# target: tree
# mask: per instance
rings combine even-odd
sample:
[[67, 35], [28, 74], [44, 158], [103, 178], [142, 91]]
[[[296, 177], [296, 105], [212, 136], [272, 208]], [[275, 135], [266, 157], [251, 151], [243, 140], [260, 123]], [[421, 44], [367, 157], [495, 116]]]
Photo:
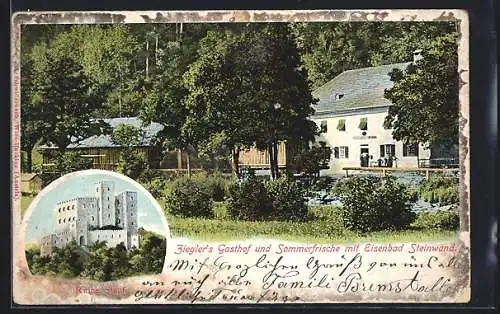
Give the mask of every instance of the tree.
[[277, 174], [277, 143], [282, 140], [311, 140], [316, 126], [306, 118], [313, 112], [310, 105], [313, 101], [307, 81], [307, 74], [301, 67], [298, 51], [287, 24], [270, 24], [263, 26], [244, 26], [238, 31], [211, 32], [201, 41], [198, 56], [184, 76], [184, 82], [189, 92], [185, 103], [190, 111], [182, 130], [191, 136], [199, 146], [220, 148], [224, 145], [232, 155], [234, 175], [238, 176], [238, 162], [240, 150], [256, 145], [260, 149], [268, 149], [271, 172], [274, 179]]
[[140, 50], [139, 43], [130, 31], [128, 25], [74, 25], [69, 30], [59, 33], [50, 44], [50, 48], [58, 58], [66, 57], [71, 59], [81, 66], [86, 75], [97, 85], [104, 101], [104, 105], [99, 112], [99, 116], [106, 117], [137, 116], [140, 106], [140, 95], [139, 90], [141, 85]]
[[142, 133], [140, 129], [132, 125], [120, 124], [114, 128], [112, 135], [112, 142], [125, 148], [120, 153], [120, 161], [117, 168], [117, 171], [126, 175], [136, 180], [144, 170], [148, 168], [147, 156], [143, 152], [139, 152], [133, 148], [141, 144], [142, 137]]
[[83, 71], [82, 67], [70, 58], [54, 56], [45, 46], [38, 46], [33, 52], [33, 74], [32, 78], [33, 88], [30, 99], [30, 103], [36, 111], [36, 116], [32, 116], [33, 121], [39, 121], [40, 135], [44, 143], [55, 144], [63, 153], [67, 146], [90, 136], [103, 133], [107, 130], [107, 124], [102, 120], [92, 118], [92, 113], [102, 107], [102, 100], [96, 92], [94, 84]]
[[183, 126], [183, 134], [192, 139], [195, 144], [203, 149], [224, 145], [231, 155], [233, 163], [233, 173], [238, 176], [238, 162], [240, 149], [252, 146], [255, 141], [256, 127], [257, 98], [253, 95], [257, 89], [255, 82], [255, 76], [250, 69], [252, 65], [255, 72], [259, 72], [258, 64], [252, 64], [255, 59], [255, 55], [250, 55], [254, 58], [244, 60], [245, 55], [252, 46], [250, 41], [243, 37], [239, 37], [230, 32], [211, 31], [201, 40], [197, 59], [190, 65], [188, 70], [183, 77], [183, 81], [188, 91], [186, 102], [188, 113], [186, 120]]
[[118, 124], [114, 129], [112, 135], [112, 141], [116, 144], [122, 146], [129, 147], [136, 146], [140, 143], [141, 139], [141, 130], [133, 125], [122, 124]]
[[184, 102], [187, 91], [181, 79], [188, 66], [195, 58], [199, 37], [204, 35], [206, 26], [191, 24], [185, 28], [176, 24], [174, 29], [171, 25], [164, 25], [153, 28], [148, 27], [141, 35], [144, 41], [149, 42], [150, 38], [155, 38], [155, 62], [149, 65], [149, 50], [146, 51], [146, 62], [148, 66], [148, 74], [142, 86], [141, 93], [143, 99], [140, 114], [141, 119], [146, 123], [154, 121], [161, 124], [163, 128], [157, 135], [157, 144], [165, 150], [179, 149], [187, 152], [188, 175], [191, 176], [189, 156], [194, 151], [193, 141], [189, 134], [181, 132], [188, 112]]
[[26, 171], [31, 174], [32, 170], [32, 153], [35, 146], [41, 137], [41, 133], [43, 130], [43, 122], [39, 120], [40, 110], [39, 112], [39, 107], [33, 105], [31, 101], [31, 97], [33, 90], [33, 86], [30, 69], [32, 63], [28, 60], [22, 63], [21, 90], [21, 149], [26, 152], [27, 159], [26, 162]]
[[448, 34], [437, 38], [424, 48], [422, 54], [423, 58], [415, 63], [410, 65], [403, 71], [396, 69], [390, 73], [391, 79], [394, 83], [393, 87], [385, 91], [385, 97], [392, 102], [388, 115], [385, 121], [385, 126], [393, 128], [393, 137], [397, 140], [401, 140], [408, 143], [426, 143], [430, 144], [438, 142], [454, 143], [458, 141], [458, 111], [459, 107], [458, 94], [457, 46], [455, 34]]
[[311, 105], [314, 101], [309, 84], [307, 72], [303, 66], [300, 57], [295, 38], [288, 24], [267, 24], [260, 31], [252, 33], [257, 37], [257, 48], [253, 57], [261, 60], [261, 73], [254, 73], [260, 89], [256, 97], [260, 105], [258, 117], [258, 124], [260, 131], [258, 132], [257, 147], [267, 146], [272, 180], [276, 179], [279, 175], [278, 168], [278, 143], [285, 141], [289, 144], [297, 146], [314, 140], [314, 136], [317, 132], [316, 125], [308, 118], [313, 112]]

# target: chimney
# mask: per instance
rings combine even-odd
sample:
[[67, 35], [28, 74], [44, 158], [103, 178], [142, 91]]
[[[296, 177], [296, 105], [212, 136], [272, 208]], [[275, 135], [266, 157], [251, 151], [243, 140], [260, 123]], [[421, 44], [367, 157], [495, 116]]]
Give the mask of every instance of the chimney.
[[422, 50], [420, 49], [418, 49], [413, 52], [413, 63], [416, 63], [417, 61], [422, 59], [423, 58], [422, 55]]

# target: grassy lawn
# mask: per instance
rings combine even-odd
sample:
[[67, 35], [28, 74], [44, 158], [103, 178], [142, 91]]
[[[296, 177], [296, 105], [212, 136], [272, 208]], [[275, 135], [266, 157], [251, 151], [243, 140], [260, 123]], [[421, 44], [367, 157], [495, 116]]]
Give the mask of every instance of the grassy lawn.
[[452, 241], [457, 238], [457, 233], [453, 231], [429, 230], [407, 230], [392, 232], [384, 231], [361, 234], [334, 227], [324, 221], [302, 222], [278, 222], [274, 221], [258, 222], [247, 222], [211, 219], [194, 219], [172, 217], [167, 218], [173, 237], [184, 237], [211, 242], [241, 240], [255, 238], [269, 238], [308, 243], [336, 243], [383, 242], [425, 242]]
[[173, 237], [184, 237], [211, 242], [241, 240], [255, 238], [269, 238], [308, 243], [334, 243], [387, 242], [413, 242], [452, 241], [457, 238], [457, 232], [453, 231], [431, 230], [414, 229], [391, 232], [387, 231], [374, 232], [362, 234], [351, 231], [345, 229], [335, 206], [312, 206], [309, 211], [316, 219], [305, 222], [261, 221], [256, 222], [250, 221], [234, 221], [226, 218], [220, 205], [216, 204], [215, 209], [216, 219], [182, 218], [167, 215], [167, 221]]
[[21, 196], [21, 211], [23, 217], [24, 215], [24, 214], [33, 200], [35, 196]]
[[[255, 238], [269, 238], [306, 243], [350, 243], [375, 242], [383, 243], [390, 242], [428, 242], [451, 241], [457, 239], [457, 232], [453, 231], [433, 230], [404, 230], [395, 232], [383, 231], [363, 234], [350, 231], [345, 229], [337, 212], [337, 208], [333, 206], [310, 206], [310, 212], [317, 219], [306, 222], [260, 221], [234, 221], [226, 218], [224, 206], [220, 203], [216, 203], [214, 208], [216, 219], [182, 218], [167, 215], [167, 221], [173, 237], [187, 237], [198, 240], [213, 242], [240, 240]], [[22, 196], [21, 203], [21, 208], [23, 215], [34, 197], [30, 196]]]

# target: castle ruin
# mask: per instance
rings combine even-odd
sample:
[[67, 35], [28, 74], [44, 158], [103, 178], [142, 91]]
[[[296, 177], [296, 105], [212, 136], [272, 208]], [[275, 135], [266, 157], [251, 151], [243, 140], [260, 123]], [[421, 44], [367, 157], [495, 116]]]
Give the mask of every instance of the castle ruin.
[[79, 197], [58, 203], [54, 209], [55, 217], [55, 233], [44, 236], [41, 240], [41, 256], [50, 255], [54, 247], [62, 248], [74, 240], [81, 246], [87, 246], [99, 241], [105, 241], [108, 247], [113, 247], [123, 242], [127, 249], [134, 247], [139, 248], [137, 216], [137, 193], [132, 191], [125, 191], [119, 194], [115, 195], [114, 183], [110, 181], [102, 181], [94, 185], [95, 197]]

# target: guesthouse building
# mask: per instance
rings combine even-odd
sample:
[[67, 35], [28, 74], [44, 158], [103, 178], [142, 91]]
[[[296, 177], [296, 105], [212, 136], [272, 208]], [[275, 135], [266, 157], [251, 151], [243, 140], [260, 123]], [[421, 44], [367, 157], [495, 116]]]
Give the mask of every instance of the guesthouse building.
[[315, 112], [312, 118], [322, 132], [317, 140], [323, 142], [332, 149], [333, 153], [327, 173], [338, 173], [345, 167], [390, 167], [409, 168], [426, 167], [444, 165], [453, 166], [458, 163], [458, 145], [443, 150], [442, 145], [431, 145], [427, 148], [427, 143], [413, 144], [395, 140], [392, 135], [393, 130], [384, 126], [384, 121], [388, 114], [391, 102], [383, 96], [385, 89], [391, 88], [393, 83], [390, 79], [389, 73], [395, 68], [403, 70], [411, 63], [408, 62], [356, 69], [345, 71], [314, 91], [313, 96], [320, 100], [313, 106]]

